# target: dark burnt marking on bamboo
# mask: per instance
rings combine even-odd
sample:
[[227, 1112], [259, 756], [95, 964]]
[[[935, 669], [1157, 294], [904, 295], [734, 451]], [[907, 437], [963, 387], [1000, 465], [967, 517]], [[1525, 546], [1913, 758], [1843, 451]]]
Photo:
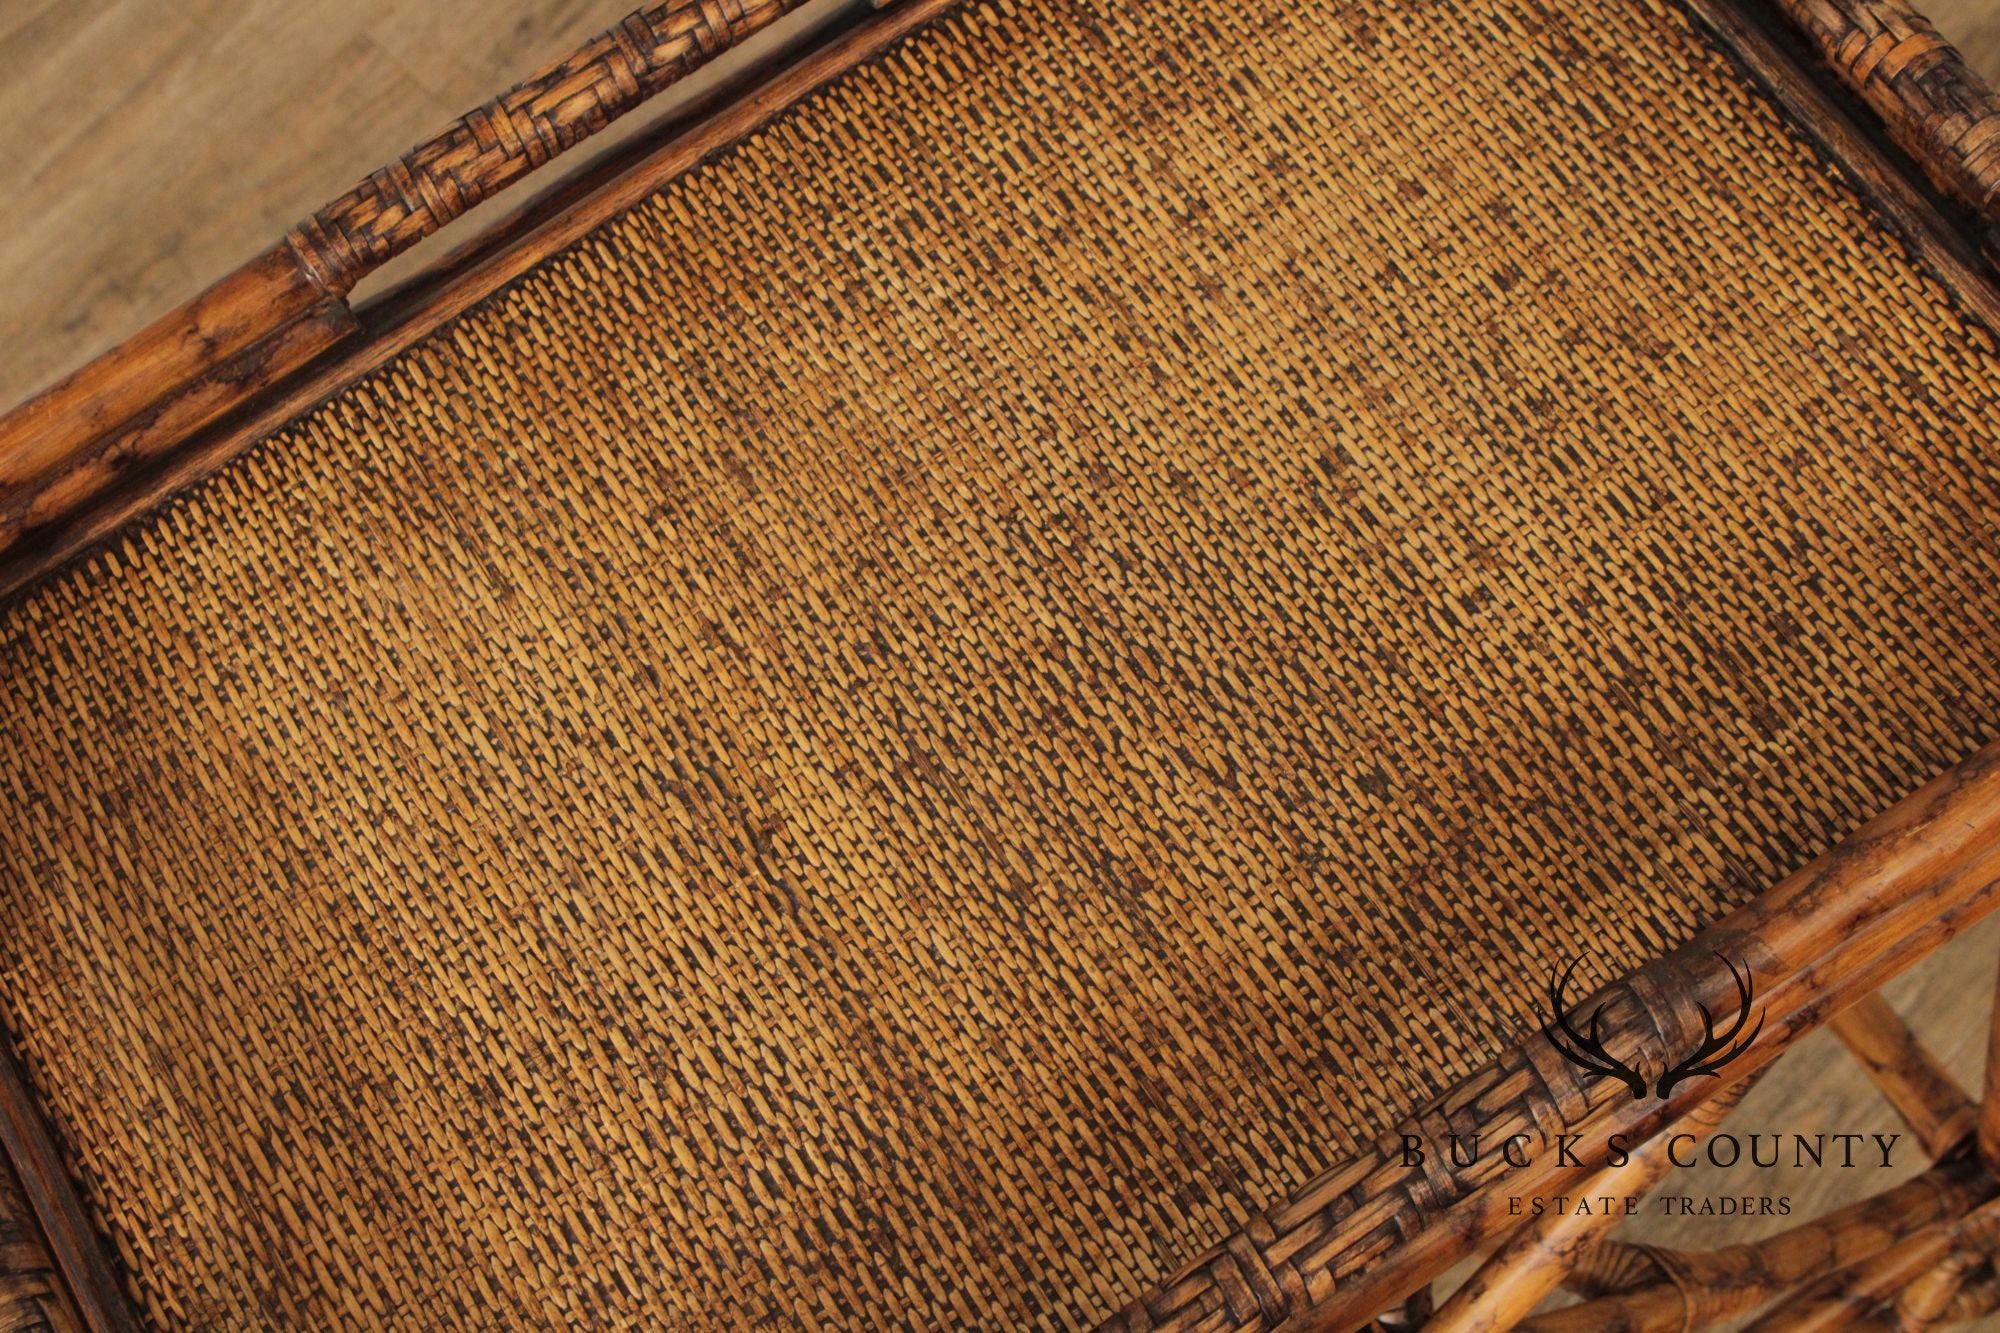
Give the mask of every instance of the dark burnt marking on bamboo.
[[60, 548], [70, 530], [91, 523], [101, 500], [149, 472], [149, 460], [198, 447], [203, 429], [261, 392], [291, 378], [353, 330], [342, 300], [366, 274], [802, 4], [806, 0], [674, 0], [635, 12], [561, 61], [483, 106], [364, 180], [293, 228], [284, 239], [189, 302], [0, 419], [0, 568], [35, 567], [37, 550]]
[[[1708, 932], [1591, 995], [1579, 1009], [1605, 1008], [1605, 1041], [1622, 1049], [1700, 1031], [1700, 1009], [1724, 1003], [1737, 981], [1713, 956], [1726, 948], [1771, 977], [1773, 1022], [1756, 1049], [1729, 1072], [1749, 1076], [1834, 1010], [1873, 990], [1884, 976], [1992, 906], [2000, 840], [2000, 744], [1973, 755]], [[1641, 1142], [1727, 1087], [1732, 1079], [1685, 1085], [1669, 1101], [1635, 1104], [1610, 1080], [1551, 1085], [1514, 1076], [1534, 1069], [1534, 1049], [1548, 1040], [1539, 1033], [1413, 1117], [1402, 1130], [1423, 1140], [1424, 1157], [1408, 1163], [1400, 1134], [1382, 1140], [1373, 1155], [1331, 1171], [1258, 1219], [1277, 1234], [1270, 1247], [1312, 1300], [1289, 1308], [1280, 1321], [1224, 1300], [1238, 1327], [1338, 1327], [1360, 1322], [1440, 1272], [1451, 1258], [1516, 1226], [1491, 1200], [1491, 1175], [1436, 1167], [1438, 1107], [1458, 1108], [1493, 1142], [1527, 1132], [1544, 1152], [1554, 1143], [1540, 1128], [1550, 1120], [1601, 1145], [1612, 1131]], [[1219, 1247], [1103, 1325], [1108, 1329], [1194, 1329], [1212, 1308], [1202, 1300], [1203, 1284], [1216, 1285], [1227, 1250]], [[1560, 1193], [1599, 1163], [1579, 1154], [1583, 1166], [1524, 1170], [1519, 1188]], [[1387, 1264], [1374, 1237], [1393, 1220], [1407, 1250]], [[1948, 1197], [1973, 1189], [1951, 1174], [1940, 1187], [1915, 1186], [1923, 1198]], [[1607, 1306], [1595, 1327], [1624, 1327], [1629, 1310]], [[1911, 1196], [1892, 1192], [1868, 1203], [1908, 1212]], [[1718, 1264], [1762, 1264], [1754, 1251], [1731, 1251]], [[1729, 1302], [1743, 1288], [1718, 1281]], [[1531, 1104], [1552, 1090], [1552, 1106]]]
[[1938, 187], [1972, 208], [1988, 223], [2000, 221], [2000, 99], [1923, 14], [1905, 0], [1779, 0], [1784, 11], [1811, 40], [1819, 56], [1880, 115], [1891, 137], [1915, 159]]

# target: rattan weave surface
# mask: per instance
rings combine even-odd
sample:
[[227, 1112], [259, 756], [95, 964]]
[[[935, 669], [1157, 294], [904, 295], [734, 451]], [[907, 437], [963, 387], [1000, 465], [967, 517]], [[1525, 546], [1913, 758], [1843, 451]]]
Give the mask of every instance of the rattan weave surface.
[[981, 0], [542, 268], [9, 613], [0, 631], [0, 1002], [148, 1315], [170, 1327], [1089, 1323], [1531, 1024], [1547, 965], [1588, 949], [1598, 977], [1664, 949], [1997, 731], [1996, 360], [1992, 342], [1668, 3], [1032, 4]]

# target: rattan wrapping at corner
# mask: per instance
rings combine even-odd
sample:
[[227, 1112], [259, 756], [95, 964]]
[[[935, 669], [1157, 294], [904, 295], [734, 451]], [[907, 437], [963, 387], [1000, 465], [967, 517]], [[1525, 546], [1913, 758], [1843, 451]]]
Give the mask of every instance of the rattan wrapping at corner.
[[1891, 135], [1944, 193], [1969, 206], [1988, 226], [2000, 224], [2000, 97], [1909, 0], [1780, 0], [1785, 14], [1804, 34], [1826, 64], [1877, 112]]

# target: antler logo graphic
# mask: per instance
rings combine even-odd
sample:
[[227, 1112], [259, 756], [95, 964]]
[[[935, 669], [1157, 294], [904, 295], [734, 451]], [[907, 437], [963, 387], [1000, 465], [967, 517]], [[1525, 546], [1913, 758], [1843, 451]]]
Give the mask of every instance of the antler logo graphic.
[[[1765, 1016], [1762, 1012], [1746, 1035], [1754, 993], [1750, 973], [1717, 952], [1735, 983], [1739, 1010], [1725, 1029], [1719, 1031], [1716, 1020], [1705, 1005], [1697, 1005], [1703, 1021], [1704, 1038], [1697, 1048], [1680, 1061], [1663, 1069], [1653, 1088], [1653, 1096], [1664, 1100], [1679, 1083], [1689, 1078], [1716, 1076], [1722, 1067], [1748, 1050], [1760, 1035]], [[1581, 958], [1551, 980], [1549, 992], [1550, 1018], [1544, 1034], [1566, 1059], [1592, 1076], [1618, 1078], [1638, 1101], [1646, 1096], [1647, 1080], [1639, 1070], [1611, 1055], [1604, 1045], [1602, 1032], [1605, 1004], [1600, 1004], [1591, 1012], [1586, 1031], [1579, 1031], [1570, 1021], [1564, 995]]]
[[1558, 980], [1552, 977], [1549, 995], [1552, 1016], [1544, 1031], [1551, 1042], [1572, 1064], [1599, 1077], [1619, 1078], [1631, 1092], [1635, 1100], [1642, 1099], [1646, 1091], [1646, 1081], [1638, 1071], [1609, 1054], [1600, 1038], [1605, 1005], [1601, 1004], [1591, 1013], [1588, 1036], [1570, 1026], [1564, 993], [1580, 961], [1574, 959]]
[[1655, 1096], [1665, 1099], [1678, 1082], [1691, 1077], [1713, 1077], [1725, 1065], [1748, 1049], [1760, 1035], [1767, 1011], [1759, 1013], [1756, 1024], [1747, 1035], [1741, 1035], [1749, 1017], [1753, 994], [1751, 979], [1747, 968], [1739, 971], [1736, 964], [1718, 952], [1715, 956], [1728, 968], [1737, 990], [1739, 1011], [1727, 1031], [1718, 1033], [1715, 1020], [1705, 1005], [1697, 1005], [1703, 1020], [1705, 1037], [1695, 1052], [1662, 1073], [1655, 1087]]

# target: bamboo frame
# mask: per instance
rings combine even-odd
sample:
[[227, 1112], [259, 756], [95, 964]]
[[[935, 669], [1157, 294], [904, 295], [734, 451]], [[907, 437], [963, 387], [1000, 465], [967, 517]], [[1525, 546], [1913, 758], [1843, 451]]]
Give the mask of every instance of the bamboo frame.
[[1984, 1316], [2000, 1305], [2000, 1275], [1992, 1271], [1995, 1246], [1995, 1216], [1990, 1205], [1958, 1228], [1958, 1246], [1899, 1293], [1892, 1312], [1897, 1329], [1918, 1329], [1944, 1326]]
[[[1461, 1255], [1511, 1232], [1506, 1196], [1574, 1193], [1600, 1162], [1565, 1165], [1553, 1148], [1562, 1133], [1602, 1146], [1614, 1133], [1639, 1144], [1681, 1120], [1699, 1104], [1768, 1063], [1826, 1018], [1853, 1003], [2000, 904], [2000, 744], [1981, 751], [1696, 940], [1574, 1006], [1580, 1015], [1605, 1010], [1608, 1047], [1635, 1053], [1686, 1050], [1701, 1039], [1700, 1010], [1728, 1012], [1735, 981], [1714, 955], [1742, 958], [1756, 972], [1766, 1015], [1761, 1040], [1713, 1080], [1684, 1084], [1665, 1101], [1635, 1101], [1611, 1079], [1586, 1084], [1543, 1034], [1536, 1034], [1399, 1127], [1371, 1153], [1308, 1183], [1108, 1324], [1108, 1328], [1194, 1330], [1224, 1316], [1232, 1327], [1342, 1328], [1355, 1326], [1435, 1279]], [[1500, 1142], [1519, 1134], [1530, 1147], [1530, 1166], [1510, 1170], [1487, 1159], [1464, 1171], [1445, 1166], [1453, 1133]], [[1420, 1164], [1406, 1165], [1405, 1136], [1424, 1147]]]
[[[65, 532], [108, 496], [168, 462], [193, 436], [260, 391], [273, 388], [360, 331], [346, 298], [363, 277], [807, 2], [802, 0], [670, 0], [638, 11], [384, 167], [292, 228], [284, 238], [204, 292], [0, 418], [0, 559], [53, 546], [66, 549]], [[2, 595], [33, 573], [13, 576]]]
[[[1400, 1327], [1511, 1328], [1561, 1282], [1594, 1299], [1529, 1321], [1527, 1328], [1662, 1328], [1754, 1309], [1828, 1270], [1762, 1328], [1881, 1317], [1925, 1327], [1990, 1307], [2000, 1145], [2000, 1057], [1978, 1108], [1945, 1078], [1873, 990], [2000, 903], [2000, 746], [1983, 750], [1699, 938], [1583, 1001], [1611, 1017], [1606, 1045], [1649, 1067], [1699, 1036], [1702, 1011], [1728, 1007], [1733, 984], [1717, 953], [1751, 967], [1768, 1018], [1756, 1045], [1713, 1080], [1693, 1080], [1659, 1103], [1632, 1102], [1615, 1083], [1587, 1083], [1536, 1033], [1411, 1118], [1371, 1154], [1308, 1183], [1106, 1325], [1132, 1329], [1356, 1327], [1395, 1306]], [[854, 25], [824, 47], [738, 83], [642, 155], [543, 201], [367, 315], [346, 302], [360, 277], [804, 2], [755, 0], [726, 7], [673, 0], [633, 16], [328, 204], [235, 274], [0, 420], [0, 597], [20, 589], [636, 199], [955, 5], [956, 0], [910, 0]], [[1915, 1182], [1762, 1243], [1700, 1255], [1636, 1249], [1604, 1240], [1597, 1220], [1555, 1219], [1521, 1228], [1506, 1215], [1493, 1169], [1442, 1166], [1445, 1134], [1627, 1136], [1646, 1145], [1624, 1167], [1564, 1166], [1548, 1151], [1504, 1182], [1510, 1192], [1643, 1188], [1663, 1172], [1662, 1130], [1710, 1131], [1749, 1078], [1831, 1015], [1836, 1028], [1935, 1156], [1977, 1139], [1978, 1156], [1950, 1157]], [[1903, 0], [1780, 0], [1817, 51], [1876, 112], [1930, 180], [1985, 223], [2000, 220], [2000, 103]], [[2000, 299], [1966, 239], [1731, 0], [1684, 0], [1788, 112], [1836, 156], [1973, 310], [2000, 329]], [[131, 1315], [18, 1073], [0, 1067], [0, 1132], [76, 1308], [63, 1316], [93, 1330], [130, 1327]], [[1450, 1263], [1486, 1245], [1497, 1247], [1475, 1280], [1430, 1314], [1428, 1285]], [[1423, 1164], [1402, 1163], [1404, 1132], [1424, 1143]]]
[[1985, 224], [2000, 222], [2000, 100], [1915, 6], [1904, 0], [1778, 0], [1785, 13], [1812, 43], [1819, 57], [1879, 115], [1890, 133], [1939, 188], [1972, 211]]
[[[1969, 1254], [1967, 1247], [1979, 1245], [2000, 1212], [2000, 1202], [1990, 1201], [1976, 1211], [1949, 1224], [1933, 1225], [1908, 1235], [1861, 1262], [1835, 1272], [1807, 1286], [1791, 1303], [1764, 1316], [1750, 1327], [1756, 1333], [1820, 1333], [1849, 1326], [1885, 1302], [1894, 1301], [1913, 1284], [1922, 1282], [1941, 1265], [1954, 1270], [1958, 1256]], [[1936, 1292], [1925, 1291], [1919, 1297], [1927, 1307], [1936, 1297]]]
[[1941, 1157], [1973, 1135], [1979, 1110], [1928, 1054], [1896, 1013], [1878, 996], [1868, 996], [1830, 1020], [1830, 1027], [1860, 1063], [1933, 1158]]
[[[1440, 1309], [1426, 1327], [1440, 1333], [1479, 1333], [1511, 1327], [1527, 1317], [1601, 1241], [1617, 1220], [1615, 1212], [1585, 1213], [1552, 1213], [1514, 1233]], [[1644, 1145], [1624, 1167], [1607, 1167], [1581, 1188], [1585, 1196], [1626, 1196], [1646, 1193], [1659, 1183], [1671, 1166], [1671, 1138], [1661, 1134]], [[1700, 1139], [1721, 1124], [1754, 1080], [1745, 1080], [1693, 1109], [1677, 1128]]]
[[1831, 1270], [1845, 1271], [1876, 1260], [1879, 1255], [1911, 1238], [1928, 1236], [1977, 1205], [1982, 1187], [1976, 1173], [1961, 1164], [1950, 1164], [1884, 1193], [1760, 1242], [1694, 1254], [1647, 1249], [1641, 1252], [1650, 1269], [1646, 1280], [1621, 1291], [1531, 1319], [1519, 1326], [1537, 1333], [1580, 1333], [1596, 1329], [1663, 1330], [1700, 1327], [1754, 1311], [1798, 1284]]

